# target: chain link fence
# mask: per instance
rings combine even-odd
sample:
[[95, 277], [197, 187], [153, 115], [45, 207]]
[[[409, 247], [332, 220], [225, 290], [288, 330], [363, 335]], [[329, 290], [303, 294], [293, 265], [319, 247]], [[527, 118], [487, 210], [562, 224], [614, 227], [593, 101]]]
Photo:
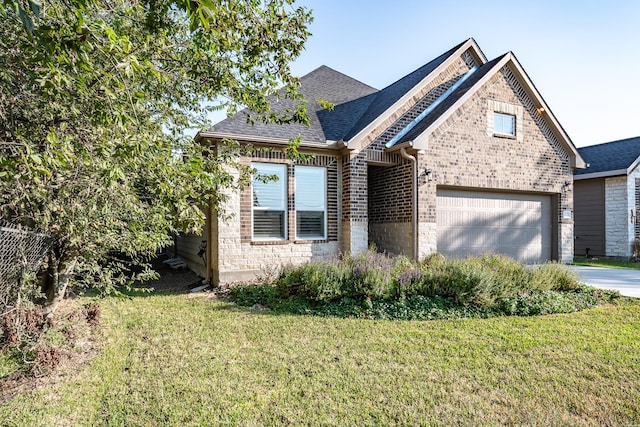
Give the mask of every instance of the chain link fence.
[[37, 273], [44, 259], [49, 243], [49, 239], [47, 235], [29, 228], [0, 222], [0, 315], [9, 309], [19, 304], [24, 274]]

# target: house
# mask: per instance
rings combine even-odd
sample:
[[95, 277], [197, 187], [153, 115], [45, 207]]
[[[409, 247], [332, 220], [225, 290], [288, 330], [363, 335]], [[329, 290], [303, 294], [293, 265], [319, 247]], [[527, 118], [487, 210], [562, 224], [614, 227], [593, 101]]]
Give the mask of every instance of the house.
[[640, 238], [640, 223], [638, 219], [638, 213], [640, 206], [640, 137], [636, 137], [580, 148], [579, 152], [589, 166], [585, 169], [574, 171], [575, 235], [575, 255], [603, 256], [627, 259], [632, 256], [632, 247], [634, 240]]
[[[324, 65], [301, 78], [300, 92], [309, 100], [310, 126], [248, 124], [243, 111], [197, 136], [198, 140], [224, 151], [226, 138], [256, 147], [252, 155], [241, 160], [262, 174], [275, 175], [280, 179], [264, 182], [255, 179], [251, 187], [230, 196], [224, 210], [235, 215], [230, 220], [210, 215], [206, 231], [208, 268], [195, 256], [200, 237], [185, 238], [181, 246], [191, 252], [189, 261], [216, 284], [253, 279], [264, 270], [284, 265], [331, 258], [341, 253], [360, 253], [373, 244], [381, 251], [421, 258], [438, 251], [453, 258], [488, 252], [503, 253], [528, 263], [550, 260], [572, 261], [573, 255], [573, 170], [584, 166], [583, 159], [511, 51], [489, 62], [474, 40], [470, 38], [380, 91]], [[290, 161], [284, 148], [297, 135], [301, 136], [300, 151], [316, 155], [312, 160]], [[336, 105], [332, 110], [325, 110], [316, 102], [320, 98]], [[286, 100], [275, 104], [276, 110], [292, 106]]]

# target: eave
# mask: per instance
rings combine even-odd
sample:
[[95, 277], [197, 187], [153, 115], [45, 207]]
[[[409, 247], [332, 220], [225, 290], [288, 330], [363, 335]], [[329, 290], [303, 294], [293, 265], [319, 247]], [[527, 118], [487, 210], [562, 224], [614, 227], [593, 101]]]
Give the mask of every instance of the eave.
[[617, 169], [619, 170], [604, 171], [584, 174], [574, 175], [574, 181], [590, 179], [599, 178], [613, 177], [618, 176], [627, 176], [629, 172], [625, 169]]
[[[266, 137], [262, 136], [237, 134], [205, 131], [200, 132], [196, 135], [195, 140], [198, 144], [204, 141], [215, 141], [232, 140], [247, 144], [255, 144], [267, 147], [285, 148], [292, 143], [290, 139]], [[307, 141], [302, 140], [298, 148], [314, 151], [338, 151], [346, 148], [342, 141], [327, 141], [326, 143]]]

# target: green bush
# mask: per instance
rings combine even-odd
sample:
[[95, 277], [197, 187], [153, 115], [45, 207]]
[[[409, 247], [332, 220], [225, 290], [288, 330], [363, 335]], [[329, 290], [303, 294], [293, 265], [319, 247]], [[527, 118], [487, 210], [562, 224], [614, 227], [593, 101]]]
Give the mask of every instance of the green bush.
[[532, 268], [531, 273], [531, 289], [542, 290], [540, 291], [549, 290], [567, 291], [579, 289], [581, 285], [576, 274], [571, 270], [561, 264], [550, 262]]
[[312, 313], [324, 315], [398, 319], [420, 319], [466, 317], [484, 317], [492, 315], [526, 315], [568, 312], [594, 306], [609, 299], [608, 294], [582, 286], [572, 271], [557, 263], [549, 263], [530, 268], [504, 255], [487, 255], [462, 259], [446, 259], [443, 255], [435, 254], [418, 263], [404, 256], [392, 257], [371, 251], [351, 257], [347, 256], [328, 262], [312, 263], [284, 269], [275, 286], [249, 286], [232, 290], [231, 296], [239, 305], [251, 306], [257, 303], [274, 308], [299, 313]]

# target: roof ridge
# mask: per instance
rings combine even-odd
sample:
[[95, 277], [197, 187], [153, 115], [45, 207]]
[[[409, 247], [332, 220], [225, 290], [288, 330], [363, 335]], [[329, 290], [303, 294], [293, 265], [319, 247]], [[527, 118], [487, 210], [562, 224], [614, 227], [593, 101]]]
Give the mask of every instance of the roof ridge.
[[326, 69], [336, 74], [338, 74], [365, 86], [366, 86], [374, 90], [379, 91], [380, 90], [376, 88], [355, 78], [344, 73], [324, 64], [322, 64], [299, 78], [300, 82], [301, 81], [310, 77], [315, 73], [320, 71]]

